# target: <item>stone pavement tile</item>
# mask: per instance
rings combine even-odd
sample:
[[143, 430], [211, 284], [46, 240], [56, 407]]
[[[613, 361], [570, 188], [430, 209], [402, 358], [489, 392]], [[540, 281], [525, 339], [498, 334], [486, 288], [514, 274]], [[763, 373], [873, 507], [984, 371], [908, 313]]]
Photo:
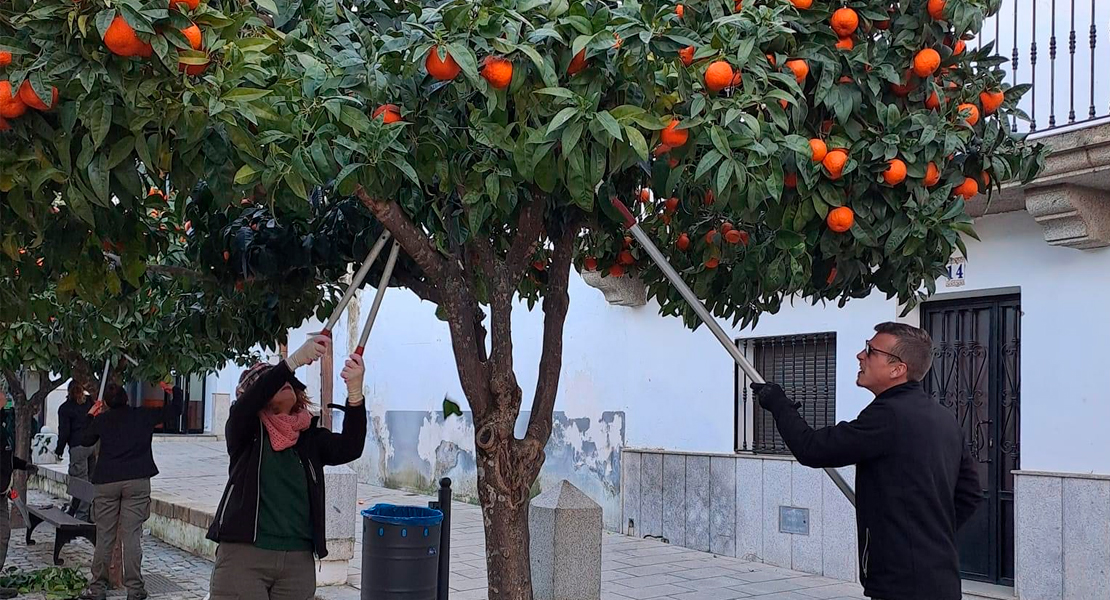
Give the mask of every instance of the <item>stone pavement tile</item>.
[[660, 574], [673, 574], [684, 578], [683, 569], [672, 564], [664, 563], [651, 565], [634, 567], [624, 567], [616, 570], [622, 573], [637, 577], [641, 577]]
[[779, 592], [791, 592], [810, 588], [814, 586], [808, 584], [805, 578], [795, 578], [769, 581], [754, 583], [745, 583], [734, 588], [757, 596]]
[[[690, 590], [671, 584], [664, 584], [648, 587], [609, 587], [606, 591], [612, 592], [620, 596], [634, 600], [647, 600], [672, 596], [681, 593], [688, 593]], [[619, 586], [619, 582], [608, 584], [611, 586]]]
[[603, 570], [601, 580], [602, 582], [611, 581], [618, 581], [634, 577], [634, 576], [618, 570]]
[[754, 583], [772, 581], [777, 581], [787, 579], [794, 579], [802, 576], [804, 574], [799, 574], [792, 576], [783, 574], [776, 570], [747, 569], [743, 570], [739, 569], [730, 569], [729, 576], [743, 580], [750, 583]]
[[485, 590], [488, 585], [487, 581], [484, 577], [474, 579], [456, 576], [453, 571], [449, 580], [449, 588], [454, 591], [468, 591], [478, 589]]
[[640, 576], [625, 580], [619, 583], [624, 587], [639, 588], [644, 588], [664, 585], [669, 584], [680, 584], [686, 580], [680, 578], [669, 574], [657, 574], [653, 575]]
[[763, 595], [751, 596], [752, 600], [807, 600], [808, 597], [792, 591], [788, 591], [784, 592], [780, 592]]
[[668, 600], [734, 600], [751, 597], [745, 592], [724, 588], [726, 589], [716, 589], [695, 591], [678, 594], [669, 597]]
[[710, 590], [718, 590], [731, 587], [741, 586], [746, 583], [735, 578], [724, 576], [691, 580], [678, 583], [677, 585], [697, 591]]
[[675, 560], [674, 555], [665, 554], [663, 555], [654, 555], [634, 557], [618, 557], [619, 561], [627, 563], [632, 566], [645, 566], [670, 564]]
[[857, 584], [840, 582], [832, 585], [811, 588], [802, 590], [798, 590], [798, 593], [816, 599], [823, 600], [840, 599], [838, 598], [848, 597], [859, 599], [863, 599], [863, 593], [862, 586]]
[[735, 572], [730, 570], [719, 567], [701, 567], [677, 571], [674, 574], [685, 579], [695, 580], [725, 576], [732, 578], [737, 579], [740, 584], [749, 582], [739, 578]]

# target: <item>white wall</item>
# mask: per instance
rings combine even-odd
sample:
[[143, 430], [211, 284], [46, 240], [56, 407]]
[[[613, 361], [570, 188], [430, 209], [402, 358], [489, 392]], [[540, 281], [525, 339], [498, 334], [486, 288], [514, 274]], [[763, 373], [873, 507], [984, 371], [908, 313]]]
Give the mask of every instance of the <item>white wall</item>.
[[[1020, 286], [1023, 309], [1021, 437], [1022, 469], [1110, 473], [1110, 441], [1103, 431], [1110, 420], [1110, 314], [1105, 309], [1110, 283], [1110, 249], [1086, 251], [1052, 247], [1045, 242], [1039, 226], [1024, 212], [982, 218], [976, 226], [983, 243], [971, 239], [963, 293]], [[573, 276], [565, 339], [563, 373], [556, 408], [572, 417], [598, 414], [604, 410], [625, 411], [629, 446], [726, 453], [734, 450], [733, 363], [706, 327], [691, 333], [677, 319], [660, 317], [654, 304], [632, 309], [607, 305], [600, 292]], [[371, 410], [438, 410], [445, 394], [463, 401], [445, 324], [434, 318], [434, 307], [404, 290], [390, 289], [384, 300], [367, 352], [366, 394]], [[800, 304], [763, 317], [755, 331], [738, 332], [723, 324], [732, 335], [772, 335], [832, 331], [837, 333], [837, 419], [851, 419], [871, 400], [868, 393], [855, 387], [856, 357], [877, 322], [897, 319], [899, 307], [878, 293], [868, 298], [849, 302], [845, 308]], [[536, 381], [543, 312], [519, 307], [514, 316], [514, 356], [527, 410]], [[336, 328], [334, 401], [342, 403], [346, 390], [338, 374], [358, 332], [348, 332], [346, 314]], [[232, 392], [239, 370], [235, 367], [209, 379], [209, 390]], [[290, 350], [295, 349], [320, 323], [312, 323], [290, 334]], [[318, 394], [318, 369], [313, 366], [299, 375]], [[360, 293], [361, 315], [367, 314], [374, 292], [372, 288]]]

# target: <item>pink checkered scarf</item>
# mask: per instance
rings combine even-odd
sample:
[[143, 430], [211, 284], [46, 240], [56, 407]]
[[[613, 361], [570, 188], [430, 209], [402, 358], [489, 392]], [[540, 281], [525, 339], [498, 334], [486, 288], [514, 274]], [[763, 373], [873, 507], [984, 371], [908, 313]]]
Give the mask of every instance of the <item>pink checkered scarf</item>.
[[259, 414], [260, 418], [268, 433], [271, 445], [274, 451], [278, 452], [294, 446], [298, 441], [300, 433], [308, 428], [311, 423], [311, 416], [308, 410], [301, 410], [292, 414], [277, 414], [267, 409], [263, 409]]

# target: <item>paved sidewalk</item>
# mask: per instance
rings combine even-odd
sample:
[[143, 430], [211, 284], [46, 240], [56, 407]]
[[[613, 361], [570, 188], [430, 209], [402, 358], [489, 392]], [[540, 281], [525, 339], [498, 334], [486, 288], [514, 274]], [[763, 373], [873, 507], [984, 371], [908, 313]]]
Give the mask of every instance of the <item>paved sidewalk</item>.
[[[148, 535], [143, 537], [143, 574], [152, 600], [202, 600], [207, 593], [208, 579], [212, 569], [212, 563], [202, 558], [196, 557]], [[29, 547], [25, 543], [25, 529], [17, 529], [12, 532], [5, 568], [16, 567], [25, 570], [34, 570], [53, 566], [54, 529], [47, 524], [43, 524], [35, 529], [32, 539], [35, 543]], [[67, 544], [62, 551], [63, 567], [77, 568], [88, 578], [94, 546], [86, 540], [79, 539]], [[59, 499], [32, 490], [29, 497], [32, 504], [62, 503]], [[46, 596], [37, 593], [19, 596], [20, 600], [42, 600]], [[108, 598], [126, 598], [126, 591], [113, 589]]]

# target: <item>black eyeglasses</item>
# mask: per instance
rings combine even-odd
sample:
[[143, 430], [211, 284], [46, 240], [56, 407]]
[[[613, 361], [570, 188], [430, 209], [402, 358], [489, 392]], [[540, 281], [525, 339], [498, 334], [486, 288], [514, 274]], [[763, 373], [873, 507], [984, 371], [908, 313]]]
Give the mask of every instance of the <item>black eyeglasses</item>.
[[898, 355], [873, 347], [868, 340], [865, 344], [865, 353], [869, 356], [876, 352], [882, 354], [886, 355], [895, 359], [899, 362], [904, 362], [902, 358]]

